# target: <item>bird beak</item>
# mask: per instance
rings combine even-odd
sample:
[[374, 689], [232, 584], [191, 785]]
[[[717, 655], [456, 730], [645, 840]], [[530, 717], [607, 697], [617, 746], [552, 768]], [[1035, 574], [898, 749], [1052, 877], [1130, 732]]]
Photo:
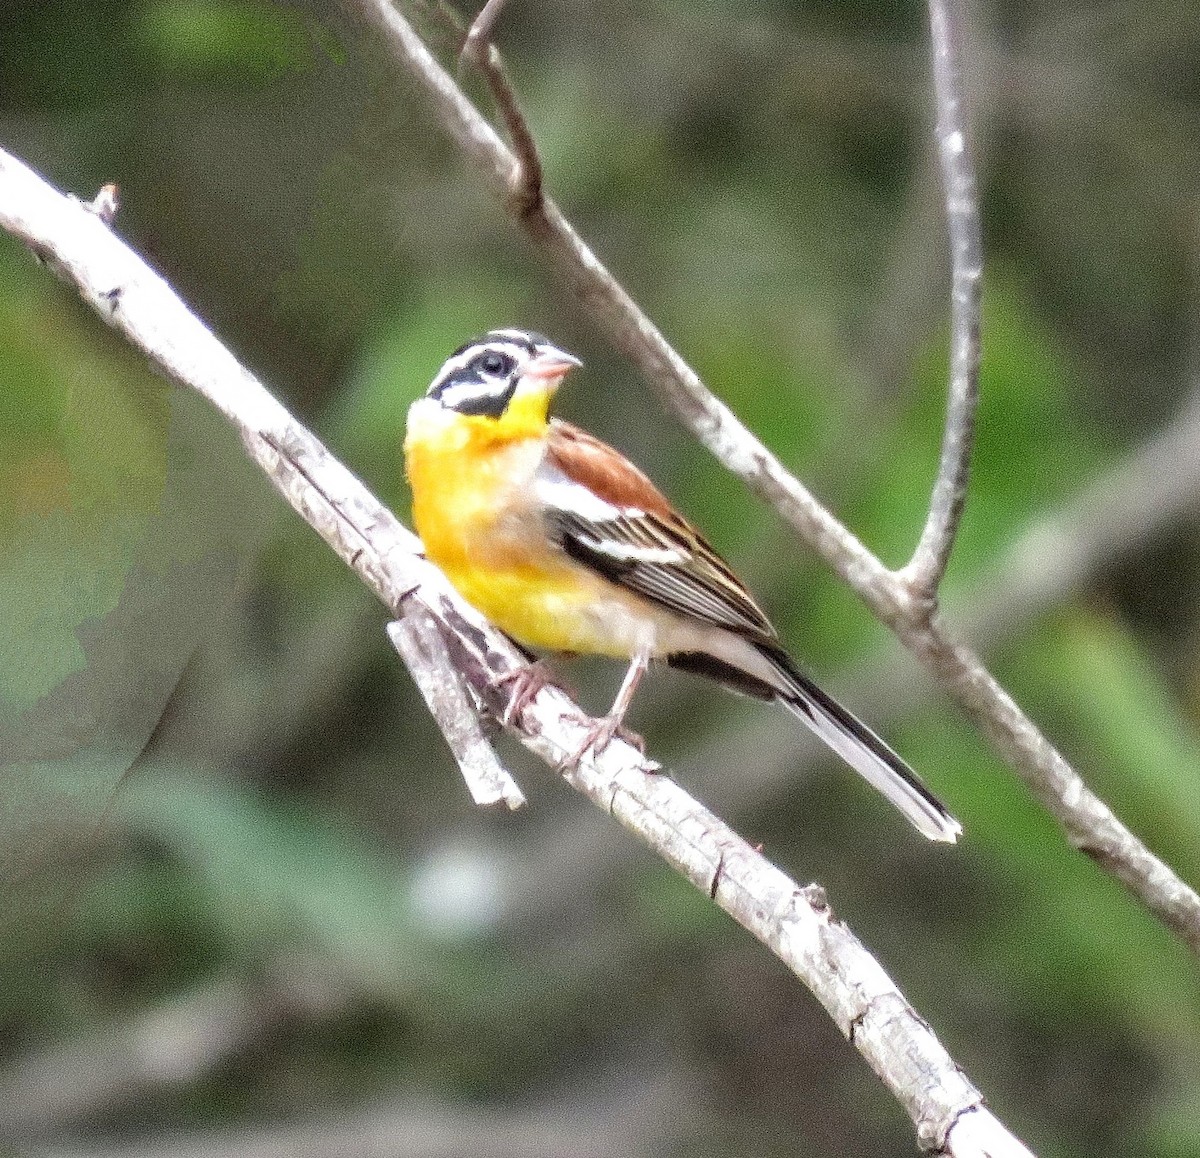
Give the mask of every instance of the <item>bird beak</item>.
[[584, 365], [580, 359], [554, 346], [547, 345], [540, 347], [537, 355], [527, 367], [525, 373], [529, 376], [545, 382], [551, 387], [556, 387], [571, 369]]

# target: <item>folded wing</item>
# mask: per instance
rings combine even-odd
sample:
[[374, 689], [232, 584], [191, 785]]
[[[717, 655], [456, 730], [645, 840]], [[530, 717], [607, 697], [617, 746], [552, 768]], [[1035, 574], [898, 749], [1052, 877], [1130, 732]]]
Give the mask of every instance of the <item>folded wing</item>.
[[670, 665], [711, 677], [735, 691], [783, 703], [823, 741], [898, 808], [916, 828], [931, 840], [954, 842], [962, 828], [896, 752], [799, 669], [779, 643], [771, 623], [721, 557], [646, 478], [613, 449], [567, 423], [552, 422], [547, 456], [536, 477], [540, 503], [550, 538], [572, 558], [614, 584], [692, 622], [712, 627], [712, 649], [677, 652], [666, 657]]

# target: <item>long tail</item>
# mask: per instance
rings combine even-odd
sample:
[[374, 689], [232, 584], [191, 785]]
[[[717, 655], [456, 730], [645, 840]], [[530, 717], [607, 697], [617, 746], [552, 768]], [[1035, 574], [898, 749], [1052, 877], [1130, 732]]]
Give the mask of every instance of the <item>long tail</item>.
[[824, 742], [888, 800], [929, 840], [954, 843], [963, 830], [959, 823], [921, 781], [904, 760], [876, 734], [799, 670], [785, 650], [771, 642], [746, 640], [779, 677], [771, 682], [700, 652], [677, 653], [667, 658], [671, 665], [715, 678], [732, 689], [761, 698], [779, 700]]
[[961, 825], [926, 787], [905, 761], [876, 734], [805, 675], [782, 649], [763, 644], [756, 648], [785, 679], [789, 689], [777, 697], [869, 783], [885, 796], [921, 833], [931, 840], [953, 843], [962, 832]]

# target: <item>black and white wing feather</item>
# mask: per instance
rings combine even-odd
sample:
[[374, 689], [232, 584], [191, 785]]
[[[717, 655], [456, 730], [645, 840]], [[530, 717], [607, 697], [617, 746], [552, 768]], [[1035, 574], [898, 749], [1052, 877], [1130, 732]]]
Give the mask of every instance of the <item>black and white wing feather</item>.
[[773, 626], [726, 563], [641, 472], [610, 447], [568, 423], [554, 421], [546, 459], [536, 480], [550, 538], [570, 555], [618, 585], [684, 617], [749, 636], [775, 639]]
[[773, 639], [774, 633], [769, 621], [706, 542], [681, 527], [646, 511], [624, 509], [605, 519], [590, 518], [575, 511], [556, 509], [546, 514], [552, 537], [567, 553], [621, 587], [682, 616], [741, 634]]
[[572, 558], [622, 588], [699, 625], [711, 626], [713, 648], [667, 654], [669, 664], [713, 678], [734, 690], [765, 699], [779, 700], [903, 813], [929, 839], [954, 842], [962, 828], [901, 757], [876, 734], [805, 675], [783, 649], [770, 622], [723, 559], [671, 506], [651, 482], [613, 449], [566, 423], [554, 422], [547, 455], [536, 480], [542, 512], [550, 538]]

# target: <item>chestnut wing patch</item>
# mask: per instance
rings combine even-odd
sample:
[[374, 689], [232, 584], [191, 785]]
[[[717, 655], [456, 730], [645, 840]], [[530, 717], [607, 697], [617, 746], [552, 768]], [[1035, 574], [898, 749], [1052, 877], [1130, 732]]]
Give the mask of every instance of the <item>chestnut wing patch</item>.
[[551, 540], [576, 561], [588, 567], [620, 587], [683, 616], [758, 639], [774, 640], [775, 633], [768, 620], [724, 561], [690, 525], [667, 507], [665, 513], [611, 503], [555, 466], [547, 464], [538, 472], [539, 501]]
[[646, 475], [617, 450], [573, 424], [556, 418], [550, 420], [546, 448], [546, 466], [584, 487], [602, 501], [619, 508], [632, 508], [670, 518], [674, 514], [671, 504]]

